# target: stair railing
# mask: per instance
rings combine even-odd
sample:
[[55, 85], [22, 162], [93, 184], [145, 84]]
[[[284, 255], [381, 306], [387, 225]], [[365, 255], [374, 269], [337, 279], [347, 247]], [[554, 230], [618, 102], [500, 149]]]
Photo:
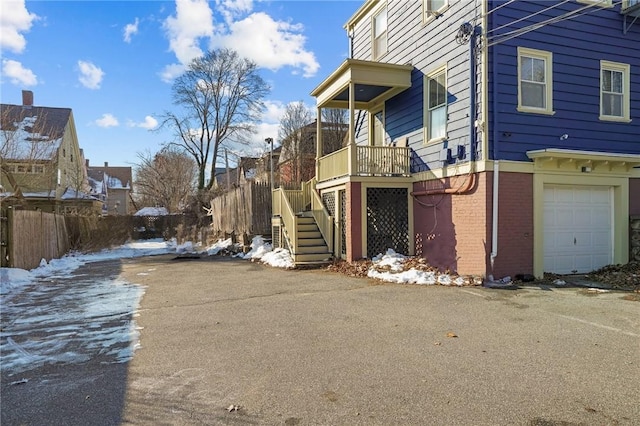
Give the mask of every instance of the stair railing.
[[[289, 243], [292, 252], [292, 256], [294, 256], [298, 248], [297, 235], [297, 226], [298, 219], [293, 208], [289, 202], [287, 195], [287, 191], [281, 188], [277, 188], [273, 193], [274, 206], [279, 206], [279, 214], [283, 222], [285, 234], [289, 237]], [[276, 214], [275, 209], [274, 210], [274, 214]]]
[[315, 221], [325, 241], [330, 252], [333, 252], [334, 245], [333, 240], [333, 218], [325, 207], [320, 197], [315, 188], [317, 182], [315, 178], [307, 182], [308, 191], [311, 201], [311, 211]]

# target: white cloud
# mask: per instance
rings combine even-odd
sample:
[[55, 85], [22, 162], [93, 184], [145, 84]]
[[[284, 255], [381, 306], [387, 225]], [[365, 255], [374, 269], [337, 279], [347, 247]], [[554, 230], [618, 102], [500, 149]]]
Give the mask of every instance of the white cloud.
[[170, 45], [170, 50], [175, 53], [178, 63], [167, 66], [160, 74], [162, 79], [169, 82], [182, 73], [193, 59], [204, 54], [200, 46], [201, 39], [209, 40], [209, 48], [227, 47], [235, 50], [242, 56], [254, 61], [258, 66], [276, 71], [283, 67], [288, 66], [293, 68], [292, 74], [301, 74], [305, 77], [312, 77], [318, 72], [319, 65], [313, 52], [305, 49], [306, 38], [303, 34], [304, 29], [302, 25], [284, 21], [277, 21], [264, 12], [252, 13], [255, 0], [216, 0], [216, 12], [224, 18], [224, 23], [215, 23], [213, 13], [205, 0], [176, 0], [176, 14], [166, 19], [163, 25]]
[[130, 43], [132, 35], [134, 35], [138, 33], [138, 28], [139, 20], [136, 16], [134, 23], [127, 24], [124, 28], [123, 31], [123, 36], [124, 40], [126, 43]]
[[255, 61], [258, 66], [264, 67], [275, 71], [285, 66], [290, 66], [298, 70], [300, 69], [305, 77], [313, 77], [320, 67], [313, 52], [309, 51], [304, 48], [306, 37], [300, 33], [304, 30], [301, 25], [282, 21], [276, 21], [270, 16], [262, 12], [252, 14], [241, 20], [231, 23], [228, 33], [219, 35], [213, 42], [222, 46], [232, 48], [242, 56]]
[[3, 49], [8, 49], [16, 53], [21, 53], [24, 49], [26, 45], [26, 40], [21, 33], [29, 31], [34, 21], [38, 19], [37, 15], [28, 12], [25, 4], [25, 0], [2, 0], [2, 13], [0, 13], [0, 47]]
[[149, 130], [156, 128], [158, 124], [157, 120], [151, 116], [147, 115], [145, 118], [143, 122], [141, 122], [137, 123], [131, 120], [128, 122], [128, 126], [131, 127], [138, 127], [143, 128]]
[[203, 53], [199, 46], [199, 39], [209, 37], [213, 34], [213, 13], [206, 0], [176, 0], [176, 12], [175, 16], [169, 16], [165, 21], [163, 26], [169, 39], [170, 45], [170, 50], [174, 52], [180, 64], [185, 65], [189, 63], [193, 59], [202, 55]]
[[119, 123], [116, 117], [109, 113], [104, 113], [100, 119], [95, 120], [95, 124], [99, 126], [100, 127], [107, 128], [112, 127], [116, 127], [120, 124]]
[[181, 75], [186, 69], [186, 65], [182, 64], [170, 64], [165, 67], [159, 74], [161, 79], [165, 82], [170, 83], [177, 77]]
[[24, 68], [20, 62], [12, 60], [2, 59], [2, 74], [7, 77], [11, 79], [11, 81], [14, 85], [23, 86], [33, 86], [37, 85], [37, 77], [30, 69]]
[[99, 89], [103, 78], [105, 74], [104, 71], [92, 63], [90, 62], [79, 60], [78, 65], [80, 73], [79, 80], [82, 85], [90, 89]]
[[268, 123], [279, 123], [286, 109], [286, 105], [279, 101], [265, 101], [265, 110], [263, 111], [262, 120]]

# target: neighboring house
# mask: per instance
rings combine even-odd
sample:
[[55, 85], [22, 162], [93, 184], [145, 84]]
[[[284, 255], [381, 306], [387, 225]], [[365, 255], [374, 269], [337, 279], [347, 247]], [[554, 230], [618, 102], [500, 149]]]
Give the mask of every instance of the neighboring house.
[[[294, 134], [282, 141], [282, 148], [278, 163], [279, 174], [282, 183], [297, 183], [309, 180], [315, 176], [317, 150], [316, 137], [318, 130], [317, 120], [302, 127]], [[347, 132], [347, 126], [342, 124], [330, 123], [323, 123], [323, 134], [324, 148], [331, 146], [331, 150], [324, 149], [324, 153], [328, 154], [340, 148], [344, 145], [344, 138]]]
[[131, 196], [132, 186], [132, 167], [110, 166], [106, 161], [103, 167], [99, 166], [90, 166], [89, 160], [86, 160], [86, 168], [92, 193], [102, 201], [102, 215], [129, 215], [134, 213], [134, 209]]
[[[374, 256], [391, 248], [403, 254], [423, 256], [431, 265], [465, 274], [501, 277], [515, 274], [584, 273], [606, 265], [629, 262], [629, 215], [640, 215], [640, 36], [640, 1], [576, 0], [559, 2], [535, 1], [366, 0], [345, 25], [351, 56], [311, 92], [317, 100], [318, 118], [325, 107], [349, 109], [349, 143], [346, 149], [320, 158], [315, 181], [298, 192], [310, 195], [313, 219], [333, 255], [350, 261]], [[292, 218], [281, 200], [286, 197], [290, 205], [307, 206], [310, 200], [295, 201], [299, 194], [274, 193], [274, 242], [286, 237], [297, 261], [327, 258], [318, 247], [318, 257], [300, 256], [304, 249], [297, 216]]]
[[271, 168], [273, 164], [273, 178], [275, 187], [279, 186], [280, 180], [280, 171], [278, 166], [280, 157], [282, 150], [282, 146], [274, 147], [273, 151], [269, 150], [256, 160], [256, 170], [255, 181], [259, 183], [269, 183], [271, 180]]
[[87, 178], [83, 164], [83, 157], [79, 145], [72, 110], [68, 108], [33, 106], [33, 91], [22, 91], [23, 105], [0, 104], [1, 126], [0, 156], [2, 172], [0, 176], [1, 192], [0, 196], [4, 204], [19, 204], [24, 208], [60, 213], [98, 213], [100, 204], [89, 193]]
[[257, 172], [257, 158], [249, 157], [240, 157], [238, 166], [230, 168], [216, 168], [215, 181], [216, 187], [224, 189], [236, 187], [243, 183], [255, 180]]

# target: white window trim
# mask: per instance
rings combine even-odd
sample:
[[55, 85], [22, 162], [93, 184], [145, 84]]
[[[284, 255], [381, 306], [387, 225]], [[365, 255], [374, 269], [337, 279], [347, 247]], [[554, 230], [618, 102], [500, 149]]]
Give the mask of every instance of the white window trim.
[[[377, 9], [372, 13], [371, 18], [371, 56], [373, 61], [378, 60], [388, 53], [388, 44], [389, 40], [388, 33], [389, 26], [388, 17], [388, 11], [387, 2], [385, 1], [382, 6]], [[375, 19], [383, 10], [387, 15], [386, 20], [387, 24], [387, 28], [384, 33], [385, 33], [386, 43], [386, 48], [384, 52], [377, 52], [376, 49], [375, 24]]]
[[449, 7], [449, 0], [445, 0], [444, 5], [438, 9], [434, 11], [428, 10], [427, 5], [427, 0], [422, 0], [422, 8], [423, 24], [427, 24], [429, 22], [435, 20], [439, 16], [443, 14]]
[[[632, 121], [630, 117], [630, 66], [629, 64], [606, 61], [607, 60], [600, 60], [600, 97], [599, 110], [600, 112], [599, 119], [603, 121], [611, 121], [628, 123]], [[623, 73], [623, 100], [622, 111], [623, 117], [604, 115], [602, 109], [602, 97], [603, 93], [602, 86], [602, 70], [607, 70], [619, 72]]]
[[601, 6], [606, 8], [613, 7], [612, 0], [577, 0], [578, 3], [588, 4]]
[[[534, 113], [539, 114], [554, 115], [555, 111], [553, 109], [553, 56], [552, 52], [526, 48], [522, 47], [518, 47], [517, 64], [518, 102], [517, 111], [527, 113]], [[521, 57], [529, 57], [537, 59], [541, 59], [545, 61], [545, 84], [546, 108], [539, 108], [522, 105], [521, 76]]]
[[[443, 65], [435, 69], [424, 76], [423, 85], [423, 121], [424, 125], [423, 132], [423, 140], [425, 145], [429, 145], [441, 142], [448, 139], [448, 74], [447, 65]], [[429, 94], [428, 83], [430, 79], [444, 71], [445, 83], [445, 89], [447, 93], [445, 97], [445, 117], [447, 117], [445, 123], [445, 134], [441, 137], [429, 139], [430, 118], [429, 109]]]

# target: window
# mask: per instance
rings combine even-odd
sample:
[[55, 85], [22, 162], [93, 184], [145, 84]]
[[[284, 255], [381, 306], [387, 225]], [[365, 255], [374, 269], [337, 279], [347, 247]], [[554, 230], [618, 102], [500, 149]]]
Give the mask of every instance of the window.
[[617, 63], [606, 61], [601, 61], [600, 105], [600, 120], [617, 121], [630, 121], [630, 97], [629, 86], [630, 66], [627, 64]]
[[431, 74], [427, 75], [425, 82], [425, 106], [426, 142], [432, 142], [442, 140], [446, 138], [447, 114], [447, 91], [446, 68], [441, 68]]
[[387, 52], [387, 9], [386, 4], [378, 13], [374, 15], [373, 20], [373, 58], [374, 60], [378, 59]]
[[518, 111], [525, 112], [547, 114], [554, 114], [553, 110], [552, 67], [552, 53], [544, 51], [522, 48], [518, 48]]
[[33, 173], [42, 174], [44, 173], [44, 166], [42, 165], [34, 165], [33, 168]]
[[424, 21], [427, 21], [443, 13], [446, 8], [447, 8], [448, 4], [448, 0], [423, 0]]

